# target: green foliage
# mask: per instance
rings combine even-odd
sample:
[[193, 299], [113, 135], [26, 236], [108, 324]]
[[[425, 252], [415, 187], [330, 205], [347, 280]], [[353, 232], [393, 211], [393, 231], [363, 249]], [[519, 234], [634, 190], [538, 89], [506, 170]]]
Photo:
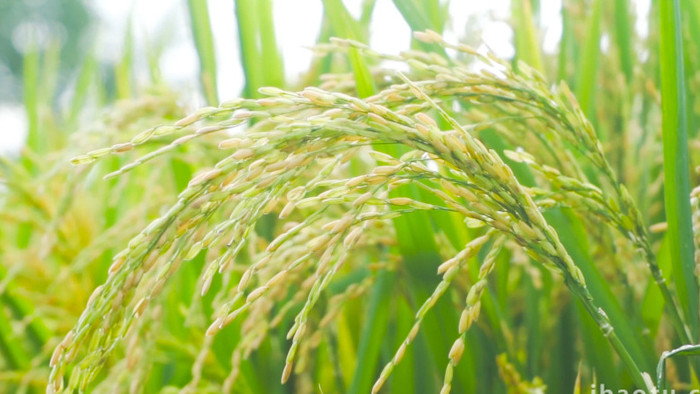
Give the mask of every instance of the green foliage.
[[[627, 1], [565, 1], [564, 30], [558, 53], [542, 51], [539, 1], [513, 1], [516, 58], [508, 60], [441, 38], [449, 18], [445, 1], [395, 0], [396, 9], [414, 31], [413, 49], [397, 55], [383, 55], [366, 46], [375, 1], [364, 1], [360, 18], [353, 18], [342, 1], [326, 0], [316, 59], [304, 80], [319, 84], [296, 91], [287, 85], [272, 21], [272, 1], [237, 0], [234, 7], [246, 85], [241, 98], [218, 103], [213, 39], [205, 2], [189, 1], [192, 34], [200, 64], [202, 92], [211, 106], [193, 110], [178, 107], [178, 97], [161, 84], [155, 50], [150, 58], [151, 85], [137, 87], [131, 30], [113, 76], [117, 102], [106, 95], [95, 56], [84, 57], [66, 111], [56, 110], [59, 49], [30, 51], [24, 59], [24, 103], [29, 119], [28, 145], [18, 157], [0, 158], [0, 392], [81, 391], [286, 393], [291, 392], [581, 392], [600, 382], [613, 389], [695, 388], [698, 382], [696, 249], [700, 241], [700, 193], [690, 169], [698, 165], [695, 96], [700, 48], [692, 39], [698, 6], [681, 15], [681, 0], [654, 2], [650, 36], [644, 40], [631, 30], [636, 20]], [[601, 51], [601, 37], [610, 37], [608, 50]]]
[[282, 86], [284, 82], [284, 71], [282, 59], [276, 44], [274, 25], [272, 21], [272, 0], [253, 1], [249, 0], [235, 0], [235, 13], [238, 24], [239, 44], [241, 51], [241, 60], [244, 71], [246, 84], [243, 93], [244, 97], [255, 97], [259, 88], [265, 86]]
[[216, 58], [214, 48], [214, 40], [209, 19], [207, 1], [205, 0], [189, 0], [188, 3], [191, 20], [191, 28], [195, 43], [199, 54], [201, 82], [204, 94], [209, 105], [215, 105], [219, 103], [217, 92], [216, 65]]
[[28, 93], [27, 89], [19, 89], [24, 70], [23, 58], [37, 46], [44, 50], [53, 46], [60, 50], [61, 64], [51, 72], [59, 73], [65, 77], [73, 68], [78, 66], [85, 52], [82, 46], [83, 40], [90, 30], [90, 14], [85, 2], [78, 0], [59, 0], [47, 2], [32, 2], [20, 0], [3, 0], [0, 4], [0, 67], [2, 73], [0, 77], [0, 101], [15, 101], [22, 98], [22, 93]]
[[688, 147], [688, 110], [685, 85], [684, 60], [680, 1], [661, 1], [660, 8], [660, 67], [663, 120], [664, 170], [664, 193], [671, 259], [673, 263], [674, 277], [679, 293], [679, 299], [690, 325], [692, 339], [697, 341], [698, 323], [698, 285], [695, 276], [695, 262], [690, 203], [686, 196], [690, 195]]

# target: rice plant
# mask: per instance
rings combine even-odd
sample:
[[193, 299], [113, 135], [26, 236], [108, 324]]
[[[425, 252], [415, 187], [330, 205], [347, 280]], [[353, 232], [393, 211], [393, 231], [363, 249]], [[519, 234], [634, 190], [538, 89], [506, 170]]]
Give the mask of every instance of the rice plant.
[[[660, 35], [650, 35], [658, 63], [630, 63], [629, 11], [627, 1], [597, 2], [587, 15], [578, 1], [566, 2], [558, 71], [538, 48], [533, 14], [538, 2], [513, 1], [517, 57], [509, 62], [484, 49], [444, 39], [438, 32], [447, 17], [438, 2], [394, 1], [414, 31], [415, 48], [396, 55], [381, 54], [365, 44], [366, 18], [353, 19], [340, 1], [323, 4], [336, 36], [315, 46], [316, 59], [302, 89], [283, 88], [281, 63], [270, 25], [258, 22], [270, 16], [270, 2], [236, 1], [239, 20], [251, 24], [240, 33], [246, 81], [244, 97], [218, 103], [209, 22], [197, 1], [189, 3], [202, 70], [202, 91], [210, 106], [185, 113], [168, 89], [157, 87], [141, 98], [119, 102], [100, 122], [101, 133], [74, 133], [49, 161], [25, 153], [20, 161], [4, 160], [2, 214], [14, 229], [0, 234], [0, 256], [8, 260], [26, 259], [32, 270], [15, 263], [1, 264], [0, 347], [8, 390], [60, 392], [489, 392], [595, 392], [600, 387], [648, 392], [697, 389], [698, 292], [699, 188], [693, 190], [697, 117], [690, 85], [696, 81], [697, 45], [685, 43], [680, 1], [656, 1]], [[598, 53], [601, 31], [616, 28], [614, 52]], [[36, 130], [29, 142], [37, 153], [50, 151]], [[662, 72], [658, 90], [651, 77], [641, 84], [646, 68]], [[276, 67], [266, 76], [258, 66], [264, 57]], [[605, 9], [615, 6], [615, 21], [605, 20]], [[417, 16], [431, 9], [430, 21]], [[586, 38], [578, 44], [573, 31]]]

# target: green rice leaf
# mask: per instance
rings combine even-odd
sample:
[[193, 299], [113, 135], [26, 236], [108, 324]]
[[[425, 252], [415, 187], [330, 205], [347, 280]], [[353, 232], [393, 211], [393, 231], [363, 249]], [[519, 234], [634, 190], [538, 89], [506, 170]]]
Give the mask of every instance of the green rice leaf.
[[[324, 8], [325, 12], [329, 19], [334, 32], [340, 37], [360, 41], [365, 41], [357, 22], [352, 17], [343, 4], [341, 0], [323, 0]], [[375, 93], [376, 89], [368, 66], [360, 51], [354, 48], [349, 48], [349, 56], [359, 97], [367, 97]]]
[[593, 10], [588, 21], [586, 37], [579, 58], [579, 63], [580, 67], [577, 68], [577, 76], [575, 88], [576, 96], [585, 115], [590, 119], [595, 120], [594, 112], [594, 106], [597, 83], [598, 68], [600, 53], [601, 23], [601, 17], [603, 4], [602, 0], [594, 0]]
[[378, 356], [385, 337], [389, 320], [389, 308], [392, 301], [391, 295], [394, 290], [394, 284], [395, 273], [383, 269], [378, 274], [370, 296], [358, 347], [355, 371], [352, 381], [348, 390], [349, 394], [370, 392], [375, 378], [376, 370], [379, 364]]
[[114, 70], [115, 76], [115, 81], [117, 97], [119, 99], [125, 99], [132, 96], [132, 83], [133, 61], [133, 29], [131, 19], [127, 25], [124, 41], [122, 54], [120, 59]]
[[259, 0], [257, 3], [257, 15], [259, 19], [258, 23], [260, 39], [260, 51], [263, 68], [260, 70], [264, 72], [263, 76], [264, 86], [284, 87], [285, 83], [283, 60], [281, 54], [277, 45], [276, 36], [273, 20], [273, 13], [272, 0]]
[[538, 44], [537, 33], [533, 19], [533, 14], [530, 0], [514, 0], [511, 7], [514, 19], [516, 55], [516, 69], [517, 67], [517, 61], [523, 61], [542, 73], [545, 71], [543, 66], [540, 45]]
[[284, 72], [282, 61], [276, 43], [274, 25], [272, 21], [272, 10], [270, 0], [257, 1], [253, 0], [235, 0], [235, 13], [238, 24], [239, 43], [241, 51], [241, 60], [245, 76], [244, 97], [259, 97], [258, 88], [265, 86], [273, 86], [280, 87], [284, 85]]
[[630, 82], [633, 75], [634, 53], [632, 49], [633, 27], [632, 19], [630, 14], [628, 0], [615, 0], [614, 6], [615, 24], [615, 33], [620, 64], [623, 72], [628, 83]]
[[188, 5], [191, 28], [198, 55], [200, 67], [200, 77], [203, 91], [206, 101], [210, 105], [214, 105], [218, 104], [216, 54], [215, 56], [214, 41], [208, 11], [208, 4], [207, 0], [188, 0]]
[[[410, 27], [412, 31], [424, 31], [428, 29], [438, 32], [443, 32], [445, 24], [448, 18], [448, 9], [449, 1], [442, 6], [438, 0], [393, 0], [394, 4]], [[412, 44], [425, 51], [432, 51], [440, 54], [445, 55], [444, 49], [438, 45], [428, 44], [414, 39]]]
[[662, 388], [666, 388], [665, 374], [666, 376], [666, 360], [675, 357], [680, 356], [689, 357], [700, 356], [700, 345], [690, 345], [684, 345], [678, 348], [674, 349], [670, 351], [664, 351], [661, 356], [659, 362], [657, 366], [657, 387]]
[[28, 122], [27, 147], [35, 152], [43, 152], [46, 146], [45, 140], [40, 133], [39, 104], [39, 83], [40, 55], [38, 49], [35, 47], [26, 53], [23, 59], [23, 91], [24, 95], [23, 99]]
[[689, 110], [687, 106], [686, 95], [680, 0], [669, 0], [660, 2], [660, 59], [662, 110], [663, 149], [664, 155], [664, 194], [669, 246], [673, 270], [673, 278], [677, 289], [680, 302], [694, 339], [698, 338], [698, 285], [694, 272], [695, 268], [693, 238], [689, 197], [690, 193], [687, 120]]

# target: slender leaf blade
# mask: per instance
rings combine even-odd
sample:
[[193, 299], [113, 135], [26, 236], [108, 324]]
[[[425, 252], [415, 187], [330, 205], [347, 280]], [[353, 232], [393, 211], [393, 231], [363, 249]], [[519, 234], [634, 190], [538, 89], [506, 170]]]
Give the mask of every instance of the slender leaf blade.
[[530, 0], [513, 0], [512, 5], [514, 19], [516, 54], [516, 60], [523, 61], [542, 73], [544, 73], [543, 63], [541, 57], [541, 53], [537, 38], [537, 34], [533, 18]]
[[208, 10], [208, 4], [207, 0], [188, 0], [188, 6], [192, 32], [199, 59], [200, 69], [200, 76], [202, 87], [206, 100], [209, 105], [214, 105], [218, 104], [217, 82], [217, 72], [214, 42]]
[[684, 311], [694, 339], [698, 337], [698, 286], [694, 271], [694, 251], [690, 204], [689, 199], [690, 194], [687, 121], [689, 108], [687, 109], [680, 0], [662, 0], [660, 4], [660, 62], [662, 105], [662, 119], [664, 166], [664, 190], [666, 217], [668, 225], [668, 238], [673, 270], [673, 278], [678, 291], [679, 300]]

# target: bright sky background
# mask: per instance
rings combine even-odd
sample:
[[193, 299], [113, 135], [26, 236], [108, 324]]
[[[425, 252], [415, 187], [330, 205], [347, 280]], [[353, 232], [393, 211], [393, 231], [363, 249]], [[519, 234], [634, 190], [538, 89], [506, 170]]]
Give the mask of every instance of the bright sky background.
[[[100, 37], [102, 42], [97, 48], [103, 48], [101, 55], [107, 60], [113, 60], [121, 52], [115, 49], [121, 46], [129, 13], [133, 12], [133, 22], [137, 36], [137, 43], [143, 44], [145, 40], [140, 38], [155, 38], [164, 31], [172, 32], [173, 41], [178, 43], [165, 52], [161, 62], [162, 71], [167, 79], [180, 86], [196, 83], [197, 56], [189, 35], [185, 0], [159, 0], [120, 2], [109, 0], [95, 0], [94, 4], [99, 16], [107, 22]], [[287, 79], [293, 79], [307, 68], [311, 59], [311, 52], [303, 47], [314, 45], [320, 29], [322, 14], [322, 0], [273, 0], [275, 27], [279, 46], [282, 50]], [[484, 40], [499, 56], [509, 57], [514, 54], [511, 29], [506, 23], [497, 21], [508, 18], [509, 0], [474, 1], [468, 0], [453, 0], [450, 6], [450, 14], [453, 18], [448, 29], [448, 36], [453, 39], [463, 36], [468, 18], [482, 21], [485, 33]], [[236, 97], [243, 88], [242, 71], [239, 60], [237, 31], [232, 0], [209, 0], [210, 14], [215, 41], [219, 71], [219, 93], [222, 100]], [[396, 53], [409, 47], [410, 39], [410, 30], [391, 0], [377, 0], [370, 30], [370, 46], [381, 52]], [[560, 29], [559, 12], [562, 0], [544, 0], [542, 6], [556, 11], [547, 18], [552, 20], [553, 30]], [[344, 0], [347, 7], [355, 16], [359, 16], [362, 0]], [[554, 43], [560, 33], [553, 31]]]
[[[99, 58], [107, 62], [114, 62], [120, 54], [129, 15], [132, 19], [137, 54], [134, 59], [144, 62], [140, 67], [142, 81], [148, 77], [144, 56], [137, 55], [146, 51], [146, 44], [167, 38], [170, 44], [159, 62], [164, 78], [196, 107], [204, 104], [198, 93], [197, 82], [198, 60], [188, 27], [185, 0], [157, 0], [137, 1], [93, 0], [91, 4], [101, 21], [97, 34]], [[273, 0], [275, 27], [279, 46], [282, 51], [288, 81], [294, 79], [307, 68], [311, 60], [311, 52], [303, 47], [315, 44], [323, 11], [321, 0]], [[509, 16], [510, 0], [475, 1], [471, 0], [451, 0], [450, 5], [450, 21], [445, 34], [448, 39], [455, 41], [466, 35], [467, 23], [478, 23], [483, 37], [470, 37], [470, 42], [483, 42], [500, 57], [508, 58], [514, 56], [513, 33], [506, 21]], [[237, 31], [232, 0], [209, 0], [211, 22], [214, 33], [218, 68], [218, 88], [221, 101], [237, 97], [243, 88], [243, 75], [239, 60]], [[370, 45], [379, 52], [394, 53], [409, 48], [410, 30], [390, 0], [377, 0], [370, 30]], [[5, 131], [0, 134], [0, 153], [17, 151], [23, 143], [26, 132], [26, 122], [21, 105], [0, 106], [0, 123]], [[555, 52], [561, 33], [561, 0], [541, 0], [543, 35], [543, 47], [546, 52]], [[649, 13], [650, 0], [635, 0], [635, 13], [645, 16]], [[359, 16], [362, 0], [343, 0], [350, 11]], [[635, 27], [639, 35], [646, 35], [648, 27], [644, 16]]]

